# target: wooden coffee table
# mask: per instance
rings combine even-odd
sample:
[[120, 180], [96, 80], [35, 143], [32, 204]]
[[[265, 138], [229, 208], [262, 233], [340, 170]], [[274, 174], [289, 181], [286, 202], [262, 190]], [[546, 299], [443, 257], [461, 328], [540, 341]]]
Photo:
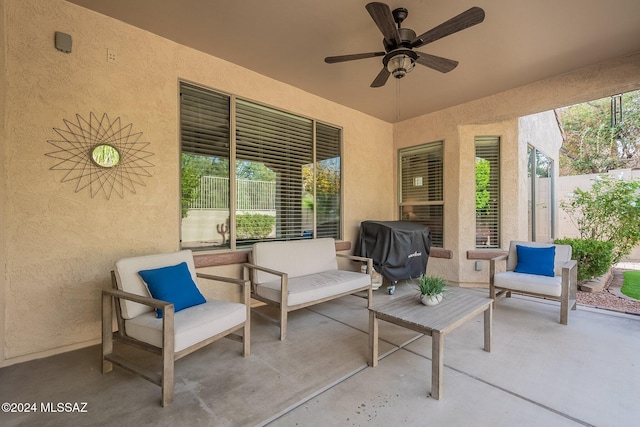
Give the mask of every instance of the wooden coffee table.
[[378, 363], [378, 319], [383, 320], [428, 335], [432, 337], [432, 381], [431, 396], [435, 399], [440, 399], [442, 395], [443, 363], [444, 336], [478, 314], [484, 311], [484, 350], [490, 353], [492, 337], [492, 299], [466, 289], [455, 287], [447, 287], [443, 301], [435, 306], [426, 306], [421, 304], [417, 296], [409, 295], [393, 299], [388, 302], [369, 308], [369, 366], [375, 367]]

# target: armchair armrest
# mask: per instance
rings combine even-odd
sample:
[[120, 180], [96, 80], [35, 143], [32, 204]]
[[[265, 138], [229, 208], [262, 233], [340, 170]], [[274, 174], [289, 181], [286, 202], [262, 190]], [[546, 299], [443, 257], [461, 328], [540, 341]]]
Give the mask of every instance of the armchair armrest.
[[200, 278], [226, 283], [239, 285], [242, 290], [242, 295], [243, 303], [249, 307], [250, 307], [250, 281], [243, 279], [238, 279], [204, 273], [196, 273], [197, 277]]
[[288, 275], [287, 274], [287, 273], [282, 272], [265, 267], [249, 263], [243, 263], [244, 267], [251, 269], [259, 270], [262, 271], [275, 275], [283, 277]]
[[[113, 349], [113, 342], [111, 325], [112, 313], [112, 302], [113, 298], [130, 300], [153, 308], [162, 310], [162, 340], [163, 344], [158, 354], [162, 354], [165, 357], [173, 357], [175, 343], [173, 334], [174, 332], [174, 304], [169, 302], [128, 292], [115, 289], [102, 291], [102, 328], [103, 350], [103, 359], [106, 354], [110, 354]], [[117, 318], [120, 338], [131, 341], [133, 340], [127, 335], [121, 318]], [[110, 366], [103, 360], [103, 372], [110, 370]], [[151, 347], [149, 344], [144, 346]]]
[[337, 253], [336, 256], [338, 257], [350, 259], [356, 261], [361, 261], [368, 262], [370, 259], [372, 262], [372, 259], [370, 258], [360, 256], [344, 254]]
[[[280, 277], [280, 281], [281, 287], [280, 291], [281, 297], [281, 306], [284, 307], [287, 305], [288, 297], [288, 274], [284, 272], [279, 271], [265, 267], [249, 263], [244, 263], [243, 266], [248, 269], [251, 270], [251, 269], [258, 270], [272, 274]], [[252, 281], [253, 290], [255, 291], [255, 281]]]
[[495, 262], [505, 260], [507, 259], [508, 255], [501, 255], [494, 257], [490, 259], [491, 262]]
[[508, 257], [507, 255], [500, 255], [490, 259], [490, 266], [489, 270], [490, 282], [493, 283], [493, 278], [495, 274], [496, 270], [496, 263], [500, 261], [506, 261]]
[[169, 306], [173, 306], [173, 303], [149, 297], [139, 295], [124, 291], [112, 289], [110, 290], [103, 290], [102, 294], [121, 299], [125, 299], [151, 307], [155, 309], [160, 309], [165, 310]]
[[573, 271], [571, 270], [577, 269], [577, 260], [570, 260], [563, 264], [562, 268], [563, 270], [567, 269], [569, 271]]
[[577, 260], [570, 260], [562, 265], [562, 280], [563, 292], [568, 292], [570, 296], [575, 296], [577, 288]]
[[373, 274], [373, 260], [374, 259], [365, 257], [353, 255], [343, 254], [337, 253], [336, 256], [342, 258], [348, 259], [353, 261], [357, 261], [366, 262], [367, 264], [367, 270], [370, 276], [374, 275]]

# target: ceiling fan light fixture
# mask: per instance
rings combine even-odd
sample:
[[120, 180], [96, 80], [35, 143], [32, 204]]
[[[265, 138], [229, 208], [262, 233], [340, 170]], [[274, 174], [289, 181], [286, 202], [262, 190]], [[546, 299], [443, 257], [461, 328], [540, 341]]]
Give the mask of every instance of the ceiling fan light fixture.
[[393, 77], [398, 79], [404, 77], [408, 73], [412, 71], [415, 65], [414, 59], [408, 55], [404, 54], [398, 54], [389, 59], [386, 65], [386, 67], [389, 72]]

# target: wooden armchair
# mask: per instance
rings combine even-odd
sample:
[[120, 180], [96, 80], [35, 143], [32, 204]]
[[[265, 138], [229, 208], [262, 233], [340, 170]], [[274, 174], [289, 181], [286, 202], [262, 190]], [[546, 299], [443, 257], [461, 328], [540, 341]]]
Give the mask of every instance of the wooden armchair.
[[[250, 290], [248, 281], [205, 274], [196, 273], [192, 253], [189, 249], [173, 253], [126, 258], [116, 262], [115, 268], [111, 273], [113, 289], [102, 291], [102, 372], [106, 373], [112, 370], [114, 364], [135, 373], [160, 386], [162, 390], [161, 405], [166, 406], [173, 401], [174, 375], [174, 362], [222, 337], [231, 338], [243, 342], [242, 355], [247, 356], [250, 352]], [[205, 300], [197, 288], [196, 277], [233, 284], [242, 287], [243, 303], [215, 300]], [[162, 358], [162, 373], [153, 372], [114, 353], [113, 340], [148, 351]], [[158, 293], [171, 296], [176, 304], [150, 296]], [[114, 300], [118, 331], [112, 333]], [[198, 300], [185, 302], [185, 295], [195, 295]], [[185, 290], [195, 290], [194, 294], [187, 294]], [[244, 331], [241, 336], [233, 333], [240, 330]]]
[[[573, 249], [568, 245], [556, 245], [548, 243], [516, 241], [511, 241], [508, 254], [491, 259], [490, 264], [490, 297], [494, 299], [494, 306], [498, 297], [503, 296], [510, 297], [512, 292], [542, 297], [560, 302], [560, 323], [566, 325], [568, 321], [569, 310], [576, 310], [577, 276], [577, 261], [571, 259]], [[506, 271], [498, 273], [496, 269], [496, 264], [501, 261], [506, 261]], [[540, 249], [547, 253], [541, 258], [536, 258], [536, 253], [540, 253]], [[552, 251], [555, 255], [548, 262]], [[532, 268], [535, 274], [528, 273]], [[539, 274], [545, 270], [547, 274]], [[517, 259], [520, 253], [521, 259]]]

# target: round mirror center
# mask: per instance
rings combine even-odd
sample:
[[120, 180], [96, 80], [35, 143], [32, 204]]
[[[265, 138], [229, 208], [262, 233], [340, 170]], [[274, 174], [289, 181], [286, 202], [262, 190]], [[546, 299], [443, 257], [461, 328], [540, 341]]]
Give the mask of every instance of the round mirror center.
[[120, 154], [118, 150], [114, 147], [110, 145], [105, 144], [101, 144], [94, 147], [91, 154], [92, 160], [98, 165], [102, 167], [109, 168], [116, 166], [120, 160]]

